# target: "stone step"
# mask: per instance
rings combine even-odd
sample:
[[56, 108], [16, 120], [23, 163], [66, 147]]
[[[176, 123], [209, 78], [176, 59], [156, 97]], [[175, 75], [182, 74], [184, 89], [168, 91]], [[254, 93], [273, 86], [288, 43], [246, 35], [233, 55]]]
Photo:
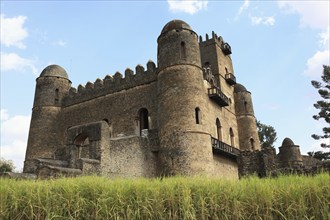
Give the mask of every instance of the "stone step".
[[69, 165], [68, 161], [61, 160], [49, 159], [40, 158], [36, 159], [36, 161], [39, 167], [40, 166], [49, 165], [59, 167], [68, 167]]
[[38, 178], [50, 178], [67, 177], [73, 177], [78, 176], [82, 174], [82, 170], [78, 169], [63, 167], [48, 165], [41, 165], [43, 166], [39, 166], [37, 170], [37, 174]]

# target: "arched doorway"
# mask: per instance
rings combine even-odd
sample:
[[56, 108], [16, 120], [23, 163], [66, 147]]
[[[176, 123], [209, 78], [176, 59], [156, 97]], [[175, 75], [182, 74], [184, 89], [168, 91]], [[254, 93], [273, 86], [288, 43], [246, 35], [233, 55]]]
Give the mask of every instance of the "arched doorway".
[[149, 118], [148, 110], [145, 108], [143, 108], [139, 110], [139, 127], [140, 135], [142, 135], [142, 130], [147, 129], [149, 129], [149, 121], [148, 116]]
[[230, 135], [230, 139], [231, 145], [233, 148], [235, 146], [234, 137], [234, 133], [232, 128], [231, 127], [229, 131]]
[[77, 148], [77, 158], [89, 158], [89, 139], [87, 135], [83, 133], [80, 133], [74, 140], [74, 144]]
[[217, 139], [221, 141], [222, 141], [222, 127], [219, 119], [217, 117], [216, 122], [217, 135]]

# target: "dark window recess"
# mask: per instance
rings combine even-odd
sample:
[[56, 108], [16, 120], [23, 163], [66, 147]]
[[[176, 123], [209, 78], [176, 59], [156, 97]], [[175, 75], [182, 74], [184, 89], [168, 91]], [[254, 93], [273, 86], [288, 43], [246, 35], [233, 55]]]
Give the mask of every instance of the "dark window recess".
[[197, 106], [197, 108], [195, 108], [195, 116], [196, 124], [200, 124], [200, 110]]
[[141, 135], [141, 131], [144, 129], [149, 129], [148, 113], [148, 110], [146, 108], [142, 108], [139, 112], [139, 121], [140, 129], [140, 133]]
[[181, 48], [180, 52], [181, 58], [185, 59], [186, 57], [186, 47], [185, 42], [181, 42], [180, 48]]

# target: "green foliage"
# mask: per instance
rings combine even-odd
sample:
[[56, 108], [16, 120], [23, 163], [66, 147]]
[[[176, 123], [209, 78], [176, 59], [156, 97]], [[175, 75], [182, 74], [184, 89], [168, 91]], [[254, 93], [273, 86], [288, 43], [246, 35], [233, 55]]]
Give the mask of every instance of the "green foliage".
[[[330, 101], [329, 103], [330, 95], [330, 66], [323, 65], [323, 73], [321, 77], [321, 78], [324, 83], [323, 83], [316, 81], [311, 81], [313, 87], [317, 89], [319, 94], [323, 100], [317, 101], [314, 105], [315, 108], [319, 110], [318, 114], [313, 116], [314, 120], [324, 119], [328, 124], [329, 126], [330, 122]], [[329, 139], [330, 137], [330, 126], [323, 128], [323, 134], [321, 135], [313, 134], [312, 137], [317, 140], [322, 139]], [[327, 148], [330, 148], [330, 144], [329, 141], [327, 144], [322, 142], [321, 147]]]
[[1, 158], [0, 161], [0, 173], [9, 172], [13, 172], [15, 168], [15, 167], [12, 161], [10, 160], [6, 160], [3, 158]]
[[274, 147], [274, 143], [277, 139], [277, 134], [275, 130], [272, 126], [263, 124], [259, 121], [256, 121], [257, 125], [258, 134], [260, 142], [261, 148], [270, 147]]
[[307, 152], [308, 155], [317, 159], [322, 160], [330, 160], [330, 152], [317, 151], [315, 152]]
[[0, 219], [117, 219], [222, 219], [330, 219], [330, 185], [325, 183], [330, 182], [330, 174], [320, 174], [316, 176], [281, 176], [277, 178], [268, 178], [260, 179], [255, 176], [238, 181], [201, 177], [176, 177], [160, 179], [109, 179], [104, 177], [88, 176], [76, 178], [70, 178], [51, 180], [39, 180], [35, 181], [27, 180], [0, 179]]

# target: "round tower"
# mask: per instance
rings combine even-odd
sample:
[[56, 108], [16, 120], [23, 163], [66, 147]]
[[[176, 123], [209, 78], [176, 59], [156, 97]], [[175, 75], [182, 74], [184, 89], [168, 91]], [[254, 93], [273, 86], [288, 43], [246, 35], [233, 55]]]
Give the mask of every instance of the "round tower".
[[281, 167], [287, 167], [298, 166], [303, 164], [302, 157], [300, 152], [300, 148], [297, 144], [296, 146], [293, 141], [289, 138], [285, 138], [282, 143], [282, 145], [283, 146], [279, 147], [279, 152], [278, 156], [279, 162]]
[[71, 86], [71, 82], [68, 78], [68, 75], [64, 69], [57, 65], [50, 65], [44, 69], [36, 80], [36, 85], [34, 101], [31, 120], [27, 147], [24, 165], [24, 172], [34, 172], [36, 168], [32, 159], [41, 158], [53, 158], [54, 153], [59, 142], [57, 135], [58, 134], [57, 125], [58, 115], [61, 110], [61, 103], [63, 98], [68, 92]]
[[239, 141], [240, 149], [249, 151], [260, 150], [260, 143], [257, 131], [256, 119], [254, 113], [251, 94], [244, 86], [240, 84], [236, 84], [234, 87], [235, 110], [236, 114], [237, 122], [239, 137]]
[[173, 20], [166, 24], [162, 30], [158, 40], [158, 120], [160, 147], [159, 154], [160, 163], [159, 167], [161, 175], [191, 175], [205, 173], [211, 171], [212, 157], [212, 152], [211, 139], [207, 128], [203, 127], [203, 113], [207, 110], [206, 93], [203, 84], [203, 78], [198, 40], [198, 36], [191, 28], [188, 24], [180, 20]]

